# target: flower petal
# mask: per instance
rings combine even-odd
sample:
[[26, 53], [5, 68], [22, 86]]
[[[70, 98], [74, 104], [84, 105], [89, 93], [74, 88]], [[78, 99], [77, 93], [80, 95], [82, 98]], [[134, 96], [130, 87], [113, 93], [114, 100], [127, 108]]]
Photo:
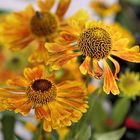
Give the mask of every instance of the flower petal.
[[56, 15], [60, 18], [62, 18], [66, 12], [71, 2], [71, 0], [60, 0], [58, 4], [57, 10], [56, 11]]
[[140, 57], [139, 46], [135, 46], [130, 49], [121, 49], [116, 51], [112, 51], [111, 54], [116, 56], [124, 60], [132, 62], [139, 63], [140, 61]]
[[110, 91], [115, 95], [120, 93], [118, 87], [116, 83], [115, 78], [113, 75], [111, 70], [106, 61], [107, 60], [103, 60], [104, 68], [104, 84], [103, 88], [106, 93], [109, 94], [110, 92]]
[[30, 81], [34, 80], [35, 79], [42, 78], [44, 74], [44, 69], [45, 69], [43, 65], [39, 65], [38, 67], [35, 67], [31, 69], [32, 68], [25, 68], [24, 70], [24, 74], [25, 78], [29, 80]]

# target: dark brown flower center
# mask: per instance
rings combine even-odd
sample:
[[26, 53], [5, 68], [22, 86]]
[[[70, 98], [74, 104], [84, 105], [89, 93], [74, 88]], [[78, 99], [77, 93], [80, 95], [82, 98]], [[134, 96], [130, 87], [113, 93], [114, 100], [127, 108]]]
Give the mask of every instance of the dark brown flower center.
[[86, 29], [83, 33], [82, 32], [79, 38], [78, 47], [79, 45], [80, 49], [85, 55], [98, 60], [102, 59], [108, 56], [109, 53], [111, 49], [112, 44], [111, 43], [111, 39], [110, 35], [107, 31], [103, 29], [98, 27], [93, 27], [95, 28], [90, 28]]
[[48, 91], [52, 86], [51, 82], [45, 79], [38, 79], [40, 80], [35, 80], [32, 85], [32, 88], [37, 91], [42, 91], [40, 92]]
[[57, 25], [57, 21], [56, 17], [52, 14], [48, 12], [36, 12], [36, 15], [33, 16], [31, 20], [31, 27], [32, 33], [33, 33], [38, 36], [47, 36], [53, 34], [55, 32], [56, 32], [58, 24]]
[[36, 105], [42, 105], [46, 104], [55, 100], [57, 94], [57, 90], [55, 85], [46, 79], [40, 79], [33, 81], [27, 89], [26, 91], [27, 95], [27, 96], [31, 102], [32, 102]]

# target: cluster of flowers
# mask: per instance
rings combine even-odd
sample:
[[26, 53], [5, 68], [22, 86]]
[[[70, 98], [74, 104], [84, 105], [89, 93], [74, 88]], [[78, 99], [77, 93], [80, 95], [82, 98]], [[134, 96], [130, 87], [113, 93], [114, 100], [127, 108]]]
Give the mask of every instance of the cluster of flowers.
[[[30, 46], [34, 46], [33, 51], [29, 58], [29, 67], [24, 70], [23, 76], [17, 76], [11, 80], [7, 80], [10, 87], [4, 88], [0, 88], [0, 111], [8, 110], [12, 110], [23, 115], [27, 115], [33, 107], [35, 111], [35, 118], [39, 120], [43, 121], [43, 127], [45, 131], [49, 132], [53, 129], [56, 129], [61, 127], [70, 126], [73, 122], [77, 122], [87, 110], [88, 106], [87, 98], [88, 92], [86, 84], [81, 77], [75, 78], [74, 80], [62, 78], [61, 82], [56, 82], [54, 75], [57, 70], [64, 67], [68, 64], [72, 67], [79, 58], [85, 59], [81, 62], [79, 62], [79, 68], [73, 71], [77, 75], [78, 69], [83, 75], [87, 75], [98, 80], [103, 78], [103, 91], [108, 94], [111, 93], [115, 95], [119, 94], [120, 92], [116, 82], [119, 79], [117, 74], [120, 72], [120, 64], [115, 60], [115, 56], [127, 61], [138, 63], [140, 62], [140, 57], [139, 46], [130, 46], [129, 39], [114, 25], [110, 25], [103, 22], [90, 20], [89, 15], [85, 10], [81, 9], [73, 15], [65, 19], [64, 16], [70, 4], [71, 0], [60, 0], [54, 13], [50, 12], [56, 0], [38, 0], [37, 2], [40, 9], [39, 12], [35, 10], [32, 5], [28, 5], [24, 11], [16, 12], [12, 13], [5, 17], [4, 21], [0, 26], [0, 42], [13, 51], [19, 51]], [[114, 64], [114, 71], [110, 68], [109, 63]], [[50, 70], [46, 73], [46, 68]]]

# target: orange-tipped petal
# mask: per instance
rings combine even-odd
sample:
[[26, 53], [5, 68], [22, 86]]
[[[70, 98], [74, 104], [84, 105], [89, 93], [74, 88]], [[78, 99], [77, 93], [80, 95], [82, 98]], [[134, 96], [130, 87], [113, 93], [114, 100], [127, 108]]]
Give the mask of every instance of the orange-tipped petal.
[[117, 74], [118, 74], [120, 70], [120, 66], [118, 62], [116, 60], [109, 56], [108, 58], [112, 61], [115, 67], [115, 74], [114, 75], [115, 79], [118, 79]]
[[116, 56], [124, 60], [132, 62], [139, 63], [140, 61], [140, 54], [139, 49], [140, 51], [139, 46], [135, 46], [130, 49], [121, 49], [116, 51], [112, 51], [111, 54]]
[[114, 77], [110, 68], [106, 61], [107, 60], [103, 60], [104, 68], [104, 84], [103, 88], [106, 93], [109, 94], [111, 92], [115, 95], [120, 93], [117, 85], [115, 79], [115, 77]]
[[58, 15], [58, 17], [62, 18], [66, 12], [69, 7], [69, 6], [71, 2], [71, 0], [59, 0], [58, 6], [56, 11], [56, 15]]
[[24, 74], [25, 78], [29, 80], [30, 81], [35, 80], [33, 79], [37, 79], [43, 77], [44, 73], [44, 69], [45, 69], [43, 65], [39, 65], [38, 67], [35, 67], [31, 69], [32, 68], [25, 68], [24, 70]]

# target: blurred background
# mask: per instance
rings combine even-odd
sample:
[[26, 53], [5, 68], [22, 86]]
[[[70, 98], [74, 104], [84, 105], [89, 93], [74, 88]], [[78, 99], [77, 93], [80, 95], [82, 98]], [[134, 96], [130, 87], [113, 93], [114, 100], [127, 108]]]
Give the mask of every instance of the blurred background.
[[[92, 79], [89, 80], [95, 85], [96, 89], [93, 94], [91, 92], [89, 100], [90, 109], [83, 117], [79, 122], [73, 125], [69, 128], [65, 128], [61, 130], [54, 131], [50, 134], [46, 134], [47, 136], [46, 140], [109, 140], [140, 140], [140, 64], [136, 64], [124, 61], [118, 58], [114, 58], [119, 62], [121, 66], [121, 70], [119, 75], [120, 81], [118, 84], [120, 89], [122, 93], [120, 96], [108, 95], [104, 93], [98, 95], [98, 88], [102, 83]], [[81, 8], [85, 9], [90, 13], [91, 19], [98, 20], [102, 20], [108, 23], [113, 24], [120, 30], [129, 38], [130, 42], [130, 46], [135, 44], [140, 45], [140, 0], [72, 0], [71, 4], [65, 17], [69, 17]], [[0, 140], [42, 140], [36, 137], [37, 133], [36, 131], [37, 127], [37, 123], [33, 116], [33, 112], [32, 111], [28, 117], [23, 117], [20, 115], [12, 112], [7, 111], [0, 113]], [[1, 44], [0, 49], [0, 85], [1, 87], [5, 86], [5, 81], [18, 73], [21, 73], [21, 70], [28, 65], [27, 60], [31, 50], [24, 50], [20, 53], [16, 52], [12, 53], [8, 50], [3, 48], [3, 44]], [[0, 22], [3, 22], [3, 17], [10, 12], [23, 10], [29, 3], [33, 4], [35, 9], [39, 9], [38, 8], [35, 0], [0, 0]], [[56, 7], [55, 5], [52, 10], [55, 10]], [[58, 0], [56, 0], [56, 5], [57, 5]], [[132, 93], [129, 94], [130, 89]], [[22, 57], [24, 54], [24, 58]]]

